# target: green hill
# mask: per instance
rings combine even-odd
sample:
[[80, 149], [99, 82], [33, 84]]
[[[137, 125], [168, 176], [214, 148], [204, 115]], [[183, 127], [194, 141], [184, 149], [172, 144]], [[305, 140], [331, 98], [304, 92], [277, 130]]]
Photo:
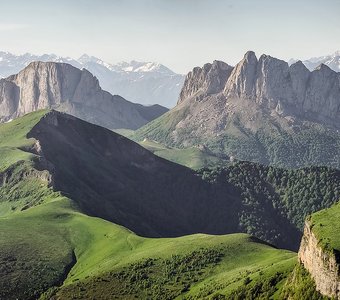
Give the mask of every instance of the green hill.
[[[99, 218], [89, 216], [83, 213], [85, 205], [77, 199], [71, 199], [62, 195], [67, 193], [56, 188], [53, 176], [57, 178], [58, 167], [55, 160], [49, 161], [50, 150], [42, 137], [46, 132], [53, 133], [52, 139], [60, 142], [66, 136], [58, 137], [58, 131], [48, 131], [49, 125], [62, 130], [63, 120], [68, 124], [68, 133], [74, 130], [73, 118], [54, 117], [54, 113], [41, 111], [13, 121], [0, 127], [1, 134], [0, 147], [4, 154], [2, 158], [0, 220], [0, 278], [0, 298], [11, 299], [27, 299], [36, 298], [45, 293], [41, 298], [49, 298], [53, 295], [59, 299], [88, 299], [92, 297], [98, 299], [134, 297], [166, 299], [178, 297], [182, 295], [194, 296], [211, 295], [217, 293], [228, 294], [246, 283], [249, 288], [258, 281], [275, 279], [267, 293], [274, 293], [282, 285], [282, 281], [295, 263], [296, 255], [292, 252], [275, 249], [245, 234], [218, 236], [199, 234], [175, 238], [165, 238], [159, 239], [139, 237], [127, 229]], [[34, 133], [40, 135], [39, 143], [34, 139], [25, 137]], [[60, 152], [53, 152], [56, 158], [62, 160], [64, 156], [60, 157]], [[73, 134], [74, 142], [76, 146], [79, 135]], [[53, 146], [56, 151], [60, 151], [55, 142]], [[61, 165], [64, 170], [71, 170], [65, 165]], [[93, 159], [89, 153], [86, 158]], [[93, 141], [93, 145], [99, 146]]]
[[[240, 233], [225, 235], [225, 233], [248, 232], [280, 245], [296, 247], [297, 240], [292, 245], [292, 237], [299, 238], [299, 220], [311, 210], [331, 205], [338, 193], [329, 194], [329, 190], [337, 191], [338, 182], [336, 170], [324, 168], [305, 169], [297, 171], [263, 167], [252, 163], [237, 163], [222, 169], [194, 171], [159, 158], [136, 144], [108, 130], [57, 112], [39, 111], [0, 126], [1, 177], [0, 194], [0, 299], [107, 299], [118, 298], [123, 299], [140, 298], [144, 299], [205, 298], [209, 299], [279, 298], [285, 279], [293, 269], [296, 262], [296, 254], [286, 250], [279, 250], [249, 235]], [[308, 189], [303, 194], [300, 202], [294, 201], [297, 190], [307, 183]], [[311, 206], [309, 211], [300, 213], [298, 203]], [[322, 190], [312, 184], [319, 180], [325, 186]], [[210, 235], [201, 232], [219, 234]]]
[[[323, 208], [328, 207], [339, 199], [340, 187], [340, 175], [338, 171], [327, 168], [307, 168], [299, 170], [287, 170], [261, 166], [253, 163], [237, 162], [225, 168], [207, 169], [197, 172], [158, 157], [131, 141], [110, 131], [61, 113], [47, 111], [34, 113], [0, 126], [3, 138], [0, 145], [0, 149], [6, 149], [5, 160], [15, 162], [1, 174], [7, 183], [0, 188], [2, 196], [0, 216], [41, 204], [49, 194], [45, 187], [51, 187], [74, 201], [82, 212], [122, 225], [140, 235], [150, 237], [173, 237], [196, 233], [219, 234], [245, 232], [281, 247], [297, 250], [304, 218], [309, 214]], [[154, 148], [164, 149], [163, 146], [153, 143]]]
[[296, 260], [296, 255], [292, 252], [274, 249], [244, 234], [238, 234], [223, 236], [195, 235], [169, 239], [153, 239], [139, 237], [124, 228], [98, 218], [89, 217], [79, 212], [69, 199], [55, 195], [46, 203], [22, 212], [15, 213], [7, 217], [0, 218], [0, 254], [1, 266], [0, 297], [5, 299], [26, 298], [34, 297], [54, 286], [61, 286], [49, 291], [48, 295], [55, 294], [62, 299], [107, 299], [114, 296], [125, 297], [137, 295], [142, 298], [167, 299], [182, 295], [209, 295], [219, 292], [226, 295], [244, 283], [244, 278], [249, 277], [250, 285], [258, 280], [262, 280], [280, 275], [279, 283], [292, 268]]

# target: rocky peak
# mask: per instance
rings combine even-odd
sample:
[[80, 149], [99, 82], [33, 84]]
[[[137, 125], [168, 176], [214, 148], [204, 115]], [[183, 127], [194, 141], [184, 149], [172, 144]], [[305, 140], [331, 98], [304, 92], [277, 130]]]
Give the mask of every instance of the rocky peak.
[[[98, 91], [99, 87], [98, 80], [90, 73], [83, 69], [82, 71], [68, 64], [63, 63], [45, 62], [33, 62], [17, 74], [9, 77], [5, 80], [12, 82], [20, 88], [20, 102], [17, 111], [17, 115], [22, 115], [35, 110], [52, 107], [68, 101], [77, 100], [82, 96]], [[84, 100], [89, 97], [83, 97]]]
[[244, 56], [244, 58], [236, 65], [231, 74], [226, 84], [224, 91], [227, 97], [230, 96], [236, 96], [240, 97], [244, 96], [247, 98], [251, 97], [254, 93], [254, 82], [256, 77], [257, 65], [258, 61], [254, 52], [249, 50]]
[[273, 110], [281, 114], [288, 115], [302, 116], [324, 122], [336, 124], [339, 117], [340, 97], [340, 86], [338, 74], [322, 63], [318, 68], [311, 72], [299, 61], [289, 66], [287, 62], [267, 55], [262, 55], [257, 62], [254, 52], [248, 52], [243, 59], [234, 69], [227, 82], [224, 92], [227, 97], [236, 97], [244, 99], [249, 99], [268, 109]]
[[269, 112], [273, 111], [284, 116], [293, 116], [325, 123], [339, 127], [340, 109], [340, 75], [323, 64], [311, 72], [299, 61], [289, 66], [287, 62], [264, 54], [258, 59], [253, 51], [248, 51], [240, 62], [233, 68], [222, 62], [216, 61], [212, 64], [205, 64], [202, 68], [196, 67], [187, 76], [178, 103], [182, 102], [188, 98], [204, 101], [205, 97], [213, 94], [218, 93], [227, 100], [231, 98], [240, 98], [254, 103]]
[[264, 103], [268, 105], [268, 107], [273, 109], [277, 107], [278, 103], [280, 106], [282, 101], [283, 103], [285, 99], [289, 99], [293, 98], [291, 90], [287, 89], [290, 83], [289, 72], [289, 67], [287, 62], [277, 59], [267, 55], [262, 55], [259, 60], [257, 68], [257, 72], [255, 82], [255, 101], [259, 103]]
[[135, 129], [145, 124], [150, 120], [148, 116], [158, 116], [167, 110], [160, 111], [158, 107], [143, 107], [140, 105], [132, 103], [119, 96], [114, 96], [107, 92], [102, 90], [96, 77], [91, 74], [88, 70], [84, 69], [81, 70], [66, 63], [44, 62], [38, 61], [31, 63], [17, 74], [9, 77], [0, 81], [0, 121], [5, 122], [9, 120], [40, 109], [53, 108], [60, 110], [84, 119], [88, 121], [111, 129], [118, 128], [128, 128]]
[[187, 75], [180, 95], [178, 103], [180, 103], [184, 100], [191, 97], [201, 95], [208, 95], [216, 93], [221, 92], [227, 80], [230, 75], [233, 68], [224, 62], [215, 60], [212, 64], [210, 63], [205, 64], [202, 68], [196, 67]]

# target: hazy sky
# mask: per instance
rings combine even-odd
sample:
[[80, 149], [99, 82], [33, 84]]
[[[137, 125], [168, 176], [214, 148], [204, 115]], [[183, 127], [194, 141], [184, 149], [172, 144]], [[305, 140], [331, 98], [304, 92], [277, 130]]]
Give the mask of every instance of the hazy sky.
[[332, 53], [340, 49], [340, 0], [237, 0], [58, 0], [52, 1], [48, 0], [2, 1], [0, 13], [0, 50], [9, 51], [19, 54], [30, 52], [37, 54], [50, 53], [77, 58], [84, 53], [96, 56], [113, 63], [124, 60], [158, 61], [178, 72], [186, 73], [195, 66], [217, 59], [233, 64], [239, 61], [247, 50], [254, 50], [258, 55], [265, 53], [282, 59], [297, 58], [306, 58]]

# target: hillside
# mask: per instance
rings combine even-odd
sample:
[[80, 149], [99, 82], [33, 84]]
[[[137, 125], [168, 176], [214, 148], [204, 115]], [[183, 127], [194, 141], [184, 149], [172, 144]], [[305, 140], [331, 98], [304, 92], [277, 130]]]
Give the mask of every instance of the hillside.
[[17, 74], [8, 77], [0, 80], [1, 93], [0, 94], [0, 122], [7, 122], [13, 119], [33, 111], [41, 109], [51, 109], [51, 108], [71, 114], [93, 123], [112, 129], [122, 128], [131, 129], [136, 129], [165, 113], [167, 109], [159, 105], [145, 106], [138, 104], [132, 103], [117, 95], [112, 95], [101, 88], [97, 78], [93, 76], [90, 72], [84, 69], [80, 70], [68, 64], [63, 63], [45, 62], [32, 62]]
[[[221, 165], [225, 165], [224, 166], [229, 164], [229, 159], [226, 157], [219, 157], [213, 154], [210, 150], [205, 147], [200, 145], [183, 149], [165, 146], [152, 140], [144, 139], [143, 141], [139, 142], [139, 144], [156, 155], [163, 158], [176, 163], [190, 168], [196, 170], [203, 168], [213, 168]], [[126, 135], [129, 137], [131, 133]]]
[[[46, 290], [46, 294], [40, 299], [48, 299], [55, 294], [57, 299], [88, 299], [92, 297], [99, 299], [137, 297], [143, 299], [153, 298], [164, 299], [173, 299], [181, 295], [201, 297], [216, 294], [228, 294], [244, 285], [244, 278], [250, 278], [246, 288], [250, 289], [255, 284], [265, 281], [272, 282], [266, 293], [273, 294], [282, 285], [282, 281], [292, 269], [296, 261], [296, 255], [292, 252], [274, 249], [244, 234], [221, 236], [195, 235], [172, 239], [149, 239], [140, 237], [121, 227], [101, 219], [90, 217], [78, 212], [70, 200], [66, 198], [56, 196], [47, 203], [5, 218], [0, 218], [0, 228], [3, 233], [0, 237], [0, 258], [2, 262], [0, 287], [0, 297], [7, 299], [26, 299], [37, 296]], [[31, 276], [26, 276], [28, 269]]]
[[259, 59], [250, 50], [236, 66], [232, 67], [219, 60], [205, 65], [201, 68], [197, 67], [187, 75], [177, 106], [167, 113], [136, 131], [132, 138], [137, 141], [141, 141], [145, 138], [156, 141], [170, 147], [183, 148], [204, 145], [217, 155], [226, 155], [242, 160], [257, 162], [262, 164], [293, 168], [317, 165], [323, 165], [339, 168], [340, 164], [339, 104], [340, 94], [339, 74], [323, 65], [311, 72], [299, 61], [292, 65], [264, 54]]
[[[45, 189], [40, 187], [39, 180], [73, 200], [82, 212], [122, 225], [140, 235], [150, 237], [172, 237], [195, 233], [220, 234], [239, 232], [245, 232], [281, 247], [297, 250], [302, 231], [303, 221], [308, 214], [329, 206], [338, 200], [340, 180], [338, 171], [326, 168], [310, 168], [294, 171], [264, 167], [251, 163], [236, 163], [226, 168], [213, 170], [207, 169], [197, 172], [158, 157], [128, 139], [101, 127], [93, 125], [71, 116], [54, 111], [50, 112], [39, 111], [0, 126], [3, 138], [0, 147], [4, 164], [2, 175], [7, 184], [2, 187], [3, 195], [15, 195], [15, 202], [4, 199], [1, 204], [4, 212], [10, 213], [39, 204], [46, 195]], [[36, 187], [33, 193], [25, 191], [32, 186]]]
[[[175, 238], [156, 239], [139, 237], [127, 229], [88, 214], [119, 220], [133, 228], [133, 220], [138, 217], [138, 229], [149, 234], [177, 234], [194, 229], [185, 226], [196, 224], [195, 231], [200, 232], [197, 222], [204, 222], [193, 208], [186, 208], [191, 203], [199, 208], [205, 200], [197, 194], [204, 194], [197, 186], [186, 198], [187, 203], [176, 204], [176, 199], [181, 200], [177, 195], [175, 199], [165, 196], [178, 190], [185, 195], [187, 185], [195, 186], [197, 182], [210, 192], [209, 184], [205, 183], [190, 170], [158, 158], [134, 143], [105, 129], [58, 112], [38, 111], [0, 126], [1, 171], [0, 202], [0, 259], [2, 263], [0, 269], [0, 297], [7, 299], [27, 299], [36, 298], [43, 293], [42, 299], [98, 298], [105, 299], [114, 297], [125, 298], [136, 296], [146, 299], [152, 297], [167, 299], [183, 295], [199, 297], [217, 294], [228, 295], [239, 290], [250, 291], [259, 285], [264, 287], [260, 293], [271, 295], [279, 292], [284, 279], [294, 266], [297, 257], [294, 253], [275, 249], [256, 239], [244, 234], [236, 234], [225, 236], [215, 236], [200, 234]], [[164, 170], [173, 182], [174, 190], [160, 195], [171, 203], [166, 204], [162, 198], [156, 198], [160, 204], [156, 213], [165, 218], [160, 207], [165, 206], [167, 213], [177, 222], [158, 226], [157, 219], [153, 212], [152, 193], [160, 182], [152, 176], [153, 187], [142, 183], [155, 169]], [[136, 205], [134, 195], [124, 198], [123, 182], [133, 188], [134, 175], [145, 188], [139, 194], [139, 201], [146, 201], [143, 195], [148, 191], [149, 215], [145, 214], [142, 203], [134, 210], [131, 201]], [[110, 185], [121, 186], [119, 198], [110, 192]], [[176, 171], [176, 176], [183, 184], [175, 183], [170, 171]], [[147, 162], [150, 169], [144, 167], [141, 162]], [[105, 145], [106, 153], [102, 153], [101, 145]], [[118, 209], [125, 218], [119, 219]], [[175, 219], [172, 209], [180, 216]], [[113, 173], [108, 177], [109, 168]], [[82, 199], [88, 193], [92, 195]], [[107, 176], [111, 181], [105, 182]], [[174, 221], [167, 217], [168, 222]], [[164, 185], [158, 188], [166, 189]]]
[[288, 170], [262, 166], [246, 162], [238, 162], [224, 168], [206, 169], [196, 172], [158, 157], [131, 141], [106, 129], [56, 111], [37, 111], [0, 126], [1, 177], [0, 198], [0, 259], [3, 263], [0, 269], [0, 298], [11, 299], [36, 297], [45, 291], [41, 299], [50, 299], [54, 294], [57, 299], [82, 298], [128, 298], [132, 297], [170, 299], [185, 295], [192, 298], [218, 294], [221, 299], [241, 299], [248, 295], [279, 297], [286, 277], [291, 273], [296, 262], [296, 255], [288, 251], [278, 250], [256, 238], [243, 234], [219, 235], [229, 233], [246, 232], [284, 248], [297, 249], [305, 215], [330, 205], [338, 199], [340, 189], [339, 171], [326, 168], [307, 168], [299, 170]]

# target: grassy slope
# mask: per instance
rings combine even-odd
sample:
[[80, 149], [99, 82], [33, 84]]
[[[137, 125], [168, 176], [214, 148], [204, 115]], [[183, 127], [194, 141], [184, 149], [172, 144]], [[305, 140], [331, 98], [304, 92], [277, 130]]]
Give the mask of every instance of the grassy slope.
[[171, 161], [188, 167], [196, 170], [205, 167], [215, 167], [219, 165], [226, 165], [229, 163], [224, 159], [220, 158], [212, 154], [202, 150], [197, 147], [191, 147], [183, 149], [176, 148], [172, 147], [168, 147], [154, 141], [146, 139], [139, 143], [139, 144], [153, 153], [158, 156]]
[[329, 250], [334, 249], [340, 252], [340, 234], [339, 236], [340, 229], [340, 225], [339, 221], [340, 215], [340, 202], [331, 207], [317, 212], [311, 215], [310, 220], [313, 227], [313, 231], [319, 239], [322, 246]]
[[[202, 150], [197, 147], [181, 148], [170, 147], [152, 140], [146, 139], [140, 141], [139, 144], [156, 155], [163, 158], [168, 160], [185, 166], [191, 168], [195, 170], [200, 169], [206, 167], [210, 167], [208, 168], [224, 165], [224, 166], [230, 162], [225, 159], [218, 157], [212, 153]], [[131, 130], [121, 129], [113, 130], [117, 133], [129, 138], [134, 135], [135, 131]]]
[[[16, 119], [9, 123], [0, 125], [0, 176], [4, 176], [7, 184], [0, 186], [0, 217], [32, 205], [34, 203], [39, 203], [42, 197], [47, 197], [50, 191], [47, 187], [47, 182], [36, 177], [26, 176], [22, 174], [28, 174], [33, 168], [33, 162], [35, 155], [24, 150], [30, 147], [34, 144], [35, 140], [26, 138], [27, 132], [47, 113], [46, 109], [35, 113], [29, 114], [22, 118]], [[6, 175], [1, 175], [2, 173]]]
[[267, 118], [260, 119], [259, 128], [254, 132], [246, 128], [243, 124], [246, 120], [242, 114], [237, 114], [229, 120], [225, 129], [218, 135], [210, 135], [198, 134], [195, 125], [193, 127], [177, 128], [177, 124], [186, 118], [188, 107], [176, 107], [165, 114], [141, 127], [128, 137], [136, 141], [141, 141], [145, 138], [151, 139], [170, 147], [185, 148], [195, 145], [202, 144], [206, 145], [213, 153], [234, 156], [236, 159], [274, 165], [281, 167], [294, 168], [317, 165], [329, 166], [335, 168], [339, 168], [340, 164], [340, 154], [339, 150], [340, 140], [340, 133], [334, 130], [329, 130], [325, 127], [314, 123], [305, 123], [299, 130], [293, 131], [282, 128], [279, 125]]
[[[155, 260], [153, 266], [144, 270], [148, 274], [160, 274], [151, 280], [158, 281], [162, 277], [165, 283], [166, 291], [162, 295], [169, 293], [174, 296], [182, 294], [205, 295], [219, 291], [226, 294], [242, 285], [246, 276], [252, 278], [250, 285], [258, 279], [268, 278], [277, 272], [286, 273], [292, 269], [297, 255], [288, 251], [279, 250], [255, 241], [245, 234], [237, 234], [221, 236], [194, 235], [171, 239], [150, 239], [139, 237], [124, 228], [101, 219], [87, 216], [79, 212], [71, 200], [51, 190], [43, 180], [28, 177], [24, 179], [14, 177], [12, 186], [2, 185], [0, 228], [0, 298], [10, 299], [35, 297], [53, 286], [64, 285], [57, 291], [52, 289], [51, 293], [57, 293], [62, 298], [74, 297], [82, 287], [82, 298], [92, 297], [95, 291], [97, 298], [109, 298], [108, 294], [102, 293], [117, 283], [112, 277], [123, 272], [133, 275], [136, 266], [151, 258]], [[19, 149], [31, 146], [35, 141], [25, 139], [26, 133], [36, 124], [45, 113], [44, 111], [31, 114], [7, 124], [0, 126], [0, 149], [8, 149], [6, 156], [7, 165], [3, 165], [2, 170], [6, 169], [9, 165], [19, 172], [18, 168], [32, 168], [34, 156]], [[130, 294], [143, 296], [141, 287], [131, 282], [131, 277], [124, 277], [118, 280], [119, 289], [112, 291], [120, 297], [126, 297]], [[170, 263], [175, 265], [174, 269], [178, 274], [180, 284], [170, 275], [166, 279], [163, 275], [164, 267]], [[202, 260], [205, 256], [216, 258], [203, 264], [191, 258], [203, 252]], [[22, 201], [30, 203], [24, 210], [20, 209], [9, 210], [8, 205], [16, 205]]]
[[[221, 261], [209, 268], [202, 278], [198, 276], [197, 282], [192, 282], [189, 294], [204, 293], [208, 294], [217, 290], [223, 293], [228, 293], [242, 284], [245, 276], [254, 279], [262, 279], [273, 275], [278, 271], [286, 273], [291, 270], [296, 260], [295, 254], [288, 251], [278, 250], [266, 245], [254, 242], [247, 234], [236, 234], [221, 236], [212, 236], [200, 234], [171, 239], [152, 239], [139, 237], [122, 227], [100, 219], [86, 216], [76, 211], [69, 199], [57, 196], [54, 200], [22, 212], [0, 219], [0, 231], [4, 234], [0, 235], [0, 258], [4, 261], [9, 260], [9, 250], [15, 249], [10, 255], [16, 259], [16, 264], [12, 266], [12, 274], [6, 277], [12, 283], [16, 281], [17, 286], [14, 290], [26, 290], [27, 284], [31, 290], [41, 291], [54, 284], [58, 284], [62, 280], [65, 269], [72, 261], [73, 250], [77, 261], [66, 280], [59, 293], [63, 297], [67, 298], [78, 291], [78, 285], [83, 281], [94, 284], [101, 277], [105, 278], [108, 272], [119, 271], [125, 266], [151, 258], [167, 259], [174, 255], [187, 255], [202, 248], [209, 249], [219, 249], [223, 255]], [[0, 284], [3, 293], [9, 289], [7, 279]], [[84, 291], [87, 296], [92, 295], [92, 288]], [[30, 269], [30, 276], [24, 276], [23, 272]], [[23, 260], [27, 265], [17, 265]]]
[[25, 117], [16, 119], [9, 123], [3, 124], [0, 127], [0, 172], [3, 171], [16, 162], [22, 160], [28, 160], [32, 159], [33, 155], [27, 152], [20, 150], [20, 148], [28, 147], [34, 144], [34, 139], [26, 139], [26, 135], [29, 130], [35, 125], [46, 112], [47, 111], [43, 110], [36, 113], [26, 115]]

